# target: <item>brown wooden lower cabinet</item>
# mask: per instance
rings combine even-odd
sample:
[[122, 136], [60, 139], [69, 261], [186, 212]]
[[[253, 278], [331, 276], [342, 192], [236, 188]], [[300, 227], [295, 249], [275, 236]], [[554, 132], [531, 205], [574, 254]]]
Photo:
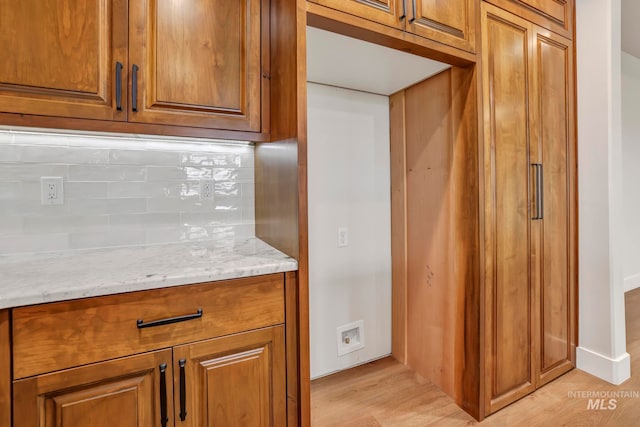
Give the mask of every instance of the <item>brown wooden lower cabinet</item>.
[[[31, 306], [0, 311], [0, 415], [8, 408], [9, 363], [4, 362], [2, 349], [11, 349], [13, 386], [12, 391], [13, 427], [188, 427], [229, 426], [270, 427], [287, 425], [287, 366], [285, 342], [284, 273]], [[37, 347], [42, 359], [38, 362], [29, 347]], [[1, 416], [0, 427], [9, 427], [11, 423]], [[298, 378], [293, 368], [289, 370], [290, 379]], [[9, 337], [9, 316], [13, 331]]]
[[277, 426], [286, 424], [286, 408], [284, 340], [284, 326], [278, 326], [229, 336], [70, 369], [16, 381], [13, 386], [14, 427], [90, 427], [223, 426]]
[[284, 326], [277, 326], [196, 343], [61, 371], [16, 381], [13, 385], [14, 427], [100, 427], [211, 426], [275, 426], [286, 425], [285, 359], [284, 354]]
[[171, 369], [172, 351], [168, 349], [38, 376], [14, 382], [13, 390], [14, 398], [14, 427], [80, 427], [84, 426], [99, 427], [149, 427], [174, 424], [161, 424], [162, 416], [173, 420], [173, 407], [168, 405], [164, 406], [166, 413], [161, 410], [162, 402], [171, 402]]
[[284, 337], [284, 328], [280, 326], [243, 334], [181, 346], [174, 349], [174, 396], [176, 412], [176, 425], [187, 427], [206, 426], [249, 426], [262, 427], [284, 425], [286, 416]]

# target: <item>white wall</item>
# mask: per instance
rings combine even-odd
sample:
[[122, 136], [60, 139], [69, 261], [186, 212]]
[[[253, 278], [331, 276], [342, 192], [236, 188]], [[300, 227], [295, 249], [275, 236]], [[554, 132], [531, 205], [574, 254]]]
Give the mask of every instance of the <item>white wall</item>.
[[[388, 97], [315, 84], [308, 84], [308, 181], [309, 203], [309, 260], [311, 376], [315, 378], [390, 354], [391, 350], [390, 169], [389, 138], [389, 106]], [[341, 357], [337, 356], [336, 328], [341, 325], [363, 319], [365, 332], [365, 348]], [[337, 248], [337, 231], [338, 227], [349, 227], [349, 246]]]
[[640, 59], [639, 59], [623, 51], [622, 56], [622, 142], [623, 202], [624, 227], [623, 242], [623, 257], [625, 287], [626, 291], [640, 287], [640, 192], [638, 191], [640, 182]]
[[621, 43], [620, 39], [621, 7], [620, 0], [577, 0], [576, 27], [578, 106], [579, 264], [579, 347], [577, 351], [577, 367], [615, 384], [619, 384], [630, 377], [630, 360], [626, 347], [622, 236], [624, 235], [622, 207], [621, 78]]

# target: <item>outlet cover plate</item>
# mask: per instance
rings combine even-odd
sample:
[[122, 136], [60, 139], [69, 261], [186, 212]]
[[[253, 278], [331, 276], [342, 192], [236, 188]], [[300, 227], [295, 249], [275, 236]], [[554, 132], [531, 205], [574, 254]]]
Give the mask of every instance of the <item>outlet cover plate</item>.
[[[337, 346], [338, 356], [342, 356], [365, 347], [364, 323], [362, 319], [354, 322], [337, 327]], [[347, 343], [345, 338], [349, 338]]]
[[41, 205], [60, 205], [64, 204], [63, 178], [59, 177], [43, 176], [41, 179]]

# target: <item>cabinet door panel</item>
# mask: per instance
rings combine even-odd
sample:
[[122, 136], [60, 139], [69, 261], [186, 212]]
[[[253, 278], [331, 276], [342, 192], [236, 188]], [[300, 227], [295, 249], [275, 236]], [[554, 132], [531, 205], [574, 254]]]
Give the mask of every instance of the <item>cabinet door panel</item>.
[[537, 127], [544, 174], [543, 186], [544, 192], [544, 219], [542, 225], [542, 267], [540, 289], [540, 370], [543, 377], [552, 370], [565, 371], [570, 368], [573, 355], [570, 327], [572, 323], [572, 276], [570, 272], [571, 211], [570, 206], [570, 148], [573, 144], [573, 112], [572, 55], [573, 49], [570, 41], [547, 32], [546, 36], [537, 32], [535, 40], [534, 76], [538, 99], [536, 103]]
[[[261, 130], [262, 53], [268, 53], [268, 20], [261, 20], [261, 13], [268, 13], [268, 2], [264, 0], [192, 0], [187, 7], [181, 2], [150, 0], [132, 5], [130, 55], [131, 63], [140, 67], [135, 88], [139, 96], [129, 121], [255, 131]], [[264, 33], [264, 43], [260, 42]]]
[[503, 9], [522, 17], [533, 23], [550, 30], [570, 40], [573, 36], [573, 32], [575, 12], [575, 0], [485, 0], [496, 5]]
[[[158, 371], [161, 364], [166, 364], [165, 381], [166, 379], [167, 415], [172, 421], [172, 389], [171, 350], [164, 350], [158, 352], [150, 353], [53, 373], [14, 382], [14, 427], [110, 427], [115, 425], [123, 427], [153, 427], [160, 426], [160, 388], [161, 376]], [[170, 421], [167, 426], [174, 425]]]
[[530, 256], [529, 168], [529, 121], [528, 112], [529, 44], [530, 26], [526, 21], [505, 15], [499, 9], [483, 5], [483, 60], [485, 116], [485, 138], [487, 221], [487, 294], [488, 310], [489, 376], [488, 381], [490, 405], [494, 408], [505, 404], [533, 390], [534, 386], [531, 355], [532, 329], [531, 311], [532, 303]]
[[0, 46], [11, 47], [3, 49], [3, 57], [0, 63], [0, 111], [7, 112], [114, 120], [126, 120], [126, 106], [118, 112], [115, 100], [116, 62], [122, 63], [123, 79], [122, 99], [126, 101], [127, 35], [127, 2], [123, 0], [0, 0]]
[[416, 19], [409, 19], [408, 31], [415, 33], [451, 46], [457, 47], [471, 52], [475, 52], [475, 25], [477, 0], [406, 0], [410, 2], [415, 2], [415, 18], [412, 10], [409, 15]]
[[[284, 354], [284, 328], [279, 326], [178, 347], [174, 349], [174, 371], [179, 372], [183, 363], [184, 374], [178, 373], [174, 382], [176, 411], [178, 419], [186, 411], [185, 419], [180, 425], [185, 427], [224, 426], [280, 426], [286, 423], [285, 365]], [[185, 388], [186, 395], [181, 399], [181, 383], [183, 377], [186, 383]], [[182, 408], [182, 402], [186, 402], [186, 407]]]
[[411, 0], [308, 0], [322, 5], [354, 15], [392, 27], [400, 28], [404, 28], [404, 22], [400, 18], [403, 8], [408, 8]]

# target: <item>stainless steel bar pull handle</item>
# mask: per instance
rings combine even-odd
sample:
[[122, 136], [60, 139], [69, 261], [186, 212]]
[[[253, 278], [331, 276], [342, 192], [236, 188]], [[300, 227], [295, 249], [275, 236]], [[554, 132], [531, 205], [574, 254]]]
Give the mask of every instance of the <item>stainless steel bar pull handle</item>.
[[534, 168], [535, 176], [534, 175], [535, 193], [535, 216], [531, 219], [536, 220], [542, 220], [544, 217], [544, 198], [543, 165], [538, 163], [531, 164]]
[[402, 0], [402, 13], [399, 17], [400, 20], [404, 20], [406, 17], [406, 0]]
[[413, 6], [412, 10], [413, 14], [411, 18], [409, 20], [410, 23], [413, 23], [416, 19], [416, 15], [417, 13], [416, 8], [417, 10], [416, 3], [417, 0], [412, 0], [412, 6]]

